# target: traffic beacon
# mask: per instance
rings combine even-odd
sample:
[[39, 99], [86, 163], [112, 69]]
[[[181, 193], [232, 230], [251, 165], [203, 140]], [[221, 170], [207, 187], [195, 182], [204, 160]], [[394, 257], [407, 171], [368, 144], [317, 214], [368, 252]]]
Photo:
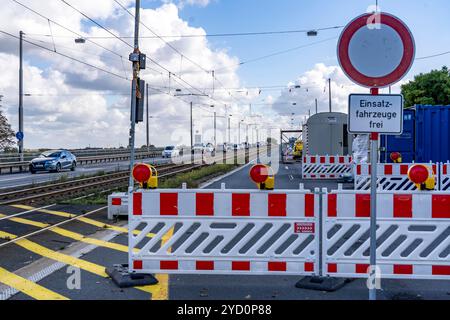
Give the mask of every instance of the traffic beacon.
[[156, 189], [158, 186], [158, 174], [156, 168], [150, 165], [141, 163], [140, 164], [136, 164], [133, 169], [133, 176], [135, 180], [139, 183], [141, 188], [146, 189]]
[[253, 166], [250, 170], [250, 177], [253, 182], [257, 185], [258, 189], [263, 190], [273, 190], [275, 185], [275, 179], [272, 168], [266, 165], [260, 164], [258, 164]]
[[400, 153], [398, 152], [393, 152], [390, 154], [390, 158], [393, 162], [394, 163], [402, 163], [402, 157]]
[[436, 182], [434, 177], [433, 172], [430, 168], [425, 165], [421, 164], [412, 165], [408, 171], [408, 178], [416, 185], [417, 189], [422, 191], [425, 190], [434, 190]]

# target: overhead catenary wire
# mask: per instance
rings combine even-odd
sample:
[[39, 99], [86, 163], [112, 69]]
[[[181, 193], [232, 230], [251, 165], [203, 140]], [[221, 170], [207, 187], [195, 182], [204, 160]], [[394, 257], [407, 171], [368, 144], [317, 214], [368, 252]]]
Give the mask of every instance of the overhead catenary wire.
[[[167, 41], [157, 34], [154, 30], [149, 27], [148, 27], [141, 19], [140, 24], [149, 31], [156, 37], [160, 39], [162, 41], [170, 48], [174, 51], [181, 56], [181, 59], [185, 58], [184, 59], [190, 62], [204, 72], [208, 74], [211, 74], [213, 78], [213, 84], [216, 80], [223, 88], [224, 86], [222, 83], [218, 78], [217, 80], [216, 74], [214, 70], [208, 70], [192, 59], [183, 54], [183, 53]], [[114, 2], [120, 6], [123, 10], [133, 18], [134, 18], [134, 14], [119, 1], [118, 0], [114, 0]], [[229, 96], [239, 103], [243, 103], [237, 99], [233, 96], [231, 92], [228, 92]], [[181, 75], [179, 78], [181, 79]], [[65, 0], [60, 0], [63, 1]], [[170, 72], [169, 75], [170, 77]], [[214, 83], [213, 86], [214, 88]]]
[[[16, 0], [12, 0], [12, 1], [26, 9], [31, 12], [39, 16], [44, 19], [49, 21], [61, 28], [81, 38], [85, 39], [85, 37], [81, 34], [63, 25], [35, 10]], [[122, 58], [124, 57], [120, 54], [96, 42], [89, 39], [85, 40], [95, 45], [104, 50]], [[51, 37], [55, 38], [55, 35]]]
[[[53, 51], [53, 50], [25, 39], [23, 39], [23, 41], [34, 46], [53, 53], [64, 57], [79, 63], [98, 70], [124, 80], [129, 80], [129, 79], [113, 72], [81, 60], [65, 54], [57, 51]], [[19, 36], [14, 35], [0, 29], [0, 33], [14, 38], [18, 40], [20, 40]]]
[[[140, 36], [141, 40], [142, 39], [169, 38], [186, 38], [209, 37], [229, 37], [250, 36], [271, 35], [294, 34], [303, 33], [307, 33], [310, 31], [324, 31], [337, 29], [341, 29], [345, 26], [337, 25], [339, 26], [335, 26], [319, 28], [300, 29], [294, 30], [280, 30], [276, 31], [274, 30], [270, 31], [248, 32], [224, 33], [214, 33], [198, 34], [194, 34], [166, 35]], [[89, 39], [109, 39], [113, 37], [101, 36], [90, 36]], [[119, 36], [123, 39], [131, 39], [131, 36]], [[49, 36], [48, 34], [44, 36]], [[59, 37], [64, 37], [63, 35]]]

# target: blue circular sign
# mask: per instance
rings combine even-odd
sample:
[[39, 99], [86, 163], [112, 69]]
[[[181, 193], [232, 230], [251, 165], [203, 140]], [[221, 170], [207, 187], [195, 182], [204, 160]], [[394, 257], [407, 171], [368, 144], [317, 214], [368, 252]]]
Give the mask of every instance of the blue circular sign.
[[16, 135], [17, 140], [22, 141], [24, 138], [24, 133], [22, 132], [17, 132]]

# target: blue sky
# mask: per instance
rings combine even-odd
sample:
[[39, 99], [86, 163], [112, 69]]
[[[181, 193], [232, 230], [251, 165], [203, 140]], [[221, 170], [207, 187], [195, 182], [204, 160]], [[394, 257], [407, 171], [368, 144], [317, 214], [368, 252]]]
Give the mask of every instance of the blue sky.
[[[209, 33], [224, 33], [317, 28], [331, 26], [344, 25], [356, 16], [365, 12], [376, 1], [368, 0], [317, 0], [313, 1], [285, 0], [278, 1], [270, 0], [212, 0], [207, 7], [185, 6], [180, 12], [181, 17], [195, 27], [202, 27]], [[396, 15], [406, 22], [412, 31], [416, 41], [416, 57], [424, 56], [450, 50], [450, 37], [447, 33], [450, 28], [450, 20], [448, 16], [450, 9], [450, 2], [445, 0], [392, 0], [378, 2], [382, 10]], [[315, 63], [322, 62], [328, 65], [337, 65], [336, 52], [336, 39], [327, 42], [246, 65], [241, 67], [238, 72], [244, 85], [262, 85], [285, 84], [313, 67]], [[265, 55], [270, 53], [329, 38], [339, 35], [341, 30], [322, 31], [317, 38], [308, 38], [302, 34], [237, 37], [209, 38], [210, 43], [217, 48], [227, 48], [230, 54], [245, 60]], [[408, 76], [438, 68], [450, 62], [450, 55], [416, 62]], [[153, 7], [160, 5], [160, 1], [144, 1], [142, 5]]]

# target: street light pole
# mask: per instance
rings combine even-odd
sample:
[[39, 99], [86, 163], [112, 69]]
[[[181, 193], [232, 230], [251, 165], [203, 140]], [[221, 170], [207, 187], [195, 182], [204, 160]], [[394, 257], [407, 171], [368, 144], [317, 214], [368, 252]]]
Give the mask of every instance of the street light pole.
[[146, 125], [146, 136], [147, 149], [148, 153], [150, 150], [150, 146], [149, 131], [149, 86], [147, 83], [146, 88], [146, 101], [146, 120], [147, 118]]
[[190, 105], [190, 143], [191, 163], [195, 162], [194, 161], [194, 157], [193, 140], [193, 103], [191, 100]]
[[332, 98], [331, 87], [331, 78], [328, 79], [329, 89], [329, 111], [331, 114], [332, 110], [332, 100], [331, 96]]
[[[24, 128], [23, 127], [23, 36], [24, 32], [20, 31], [20, 37], [19, 54], [20, 58], [19, 75], [19, 111], [18, 109], [19, 115], [19, 132], [23, 133]], [[24, 160], [24, 144], [23, 137], [19, 140], [18, 145], [20, 160], [22, 163]]]
[[214, 148], [216, 151], [217, 147], [217, 114], [215, 110], [214, 115]]
[[229, 115], [228, 118], [228, 143], [232, 144], [231, 143], [231, 115]]
[[[136, 111], [136, 106], [138, 93], [138, 81], [140, 68], [139, 61], [134, 60], [133, 63], [133, 76], [132, 85], [131, 108], [131, 118], [130, 141], [130, 167], [129, 190], [130, 194], [133, 191], [134, 185], [133, 171], [135, 158], [135, 133]], [[136, 0], [135, 11], [135, 20], [134, 43], [134, 53], [139, 55], [139, 34], [140, 12], [140, 0]]]

